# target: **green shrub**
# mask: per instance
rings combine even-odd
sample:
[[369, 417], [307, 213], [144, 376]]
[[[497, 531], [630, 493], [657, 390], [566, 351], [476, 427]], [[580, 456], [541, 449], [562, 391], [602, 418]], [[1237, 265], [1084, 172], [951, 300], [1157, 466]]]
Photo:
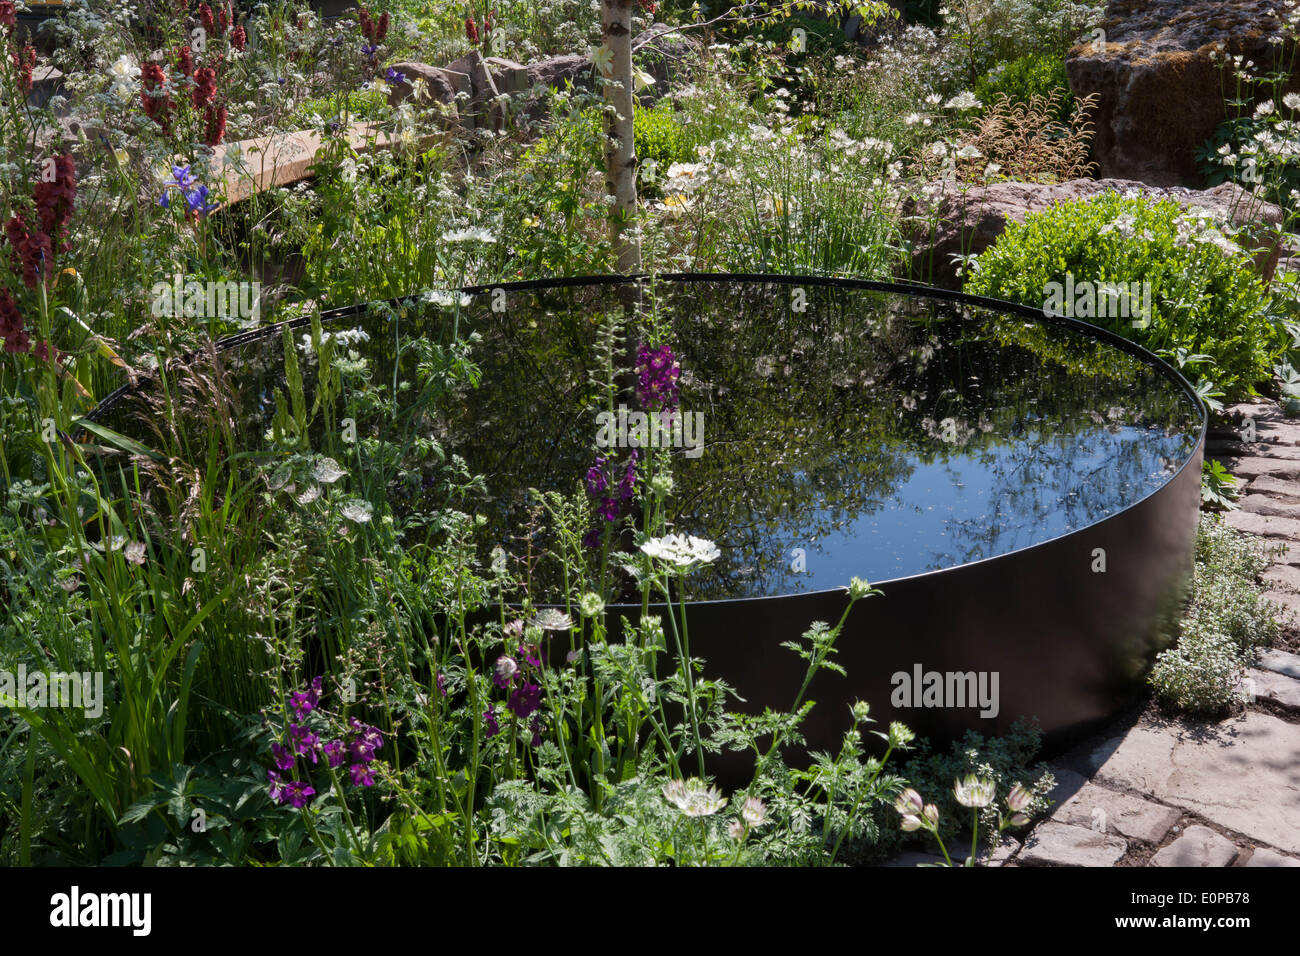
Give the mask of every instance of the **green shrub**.
[[[962, 845], [955, 841], [959, 834], [968, 833], [972, 811], [956, 802], [953, 783], [971, 773], [994, 782], [999, 799], [981, 812], [980, 827], [985, 836], [996, 830], [998, 805], [1014, 785], [1020, 784], [1035, 795], [1025, 813], [1032, 817], [1048, 808], [1047, 795], [1055, 785], [1055, 779], [1045, 764], [1033, 762], [1041, 747], [1043, 735], [1038, 723], [1021, 719], [1015, 722], [1006, 736], [987, 738], [970, 730], [945, 753], [931, 752], [929, 741], [924, 739], [917, 742], [914, 756], [904, 765], [901, 775], [929, 803], [933, 803], [939, 811], [939, 835], [951, 848]], [[887, 825], [897, 830], [897, 816], [895, 812]]]
[[1245, 665], [1244, 659], [1234, 639], [1204, 623], [1195, 621], [1185, 626], [1178, 644], [1158, 655], [1149, 680], [1161, 701], [1179, 710], [1195, 714], [1211, 714], [1220, 712], [1238, 697], [1238, 684]]
[[1033, 96], [1048, 97], [1054, 92], [1058, 93], [1056, 117], [1062, 123], [1068, 122], [1073, 111], [1075, 101], [1070, 88], [1063, 58], [1043, 52], [1033, 52], [997, 66], [987, 72], [976, 84], [974, 92], [983, 104], [993, 103], [999, 94], [1005, 94], [1013, 103], [1028, 104]]
[[[1253, 271], [1251, 256], [1206, 220], [1198, 218], [1171, 200], [1128, 199], [1110, 191], [1093, 199], [1062, 203], [1010, 225], [993, 246], [975, 259], [967, 278], [966, 291], [1006, 299], [1071, 315], [1111, 330], [1156, 351], [1186, 350], [1208, 355], [1215, 365], [1209, 375], [1232, 400], [1268, 378], [1288, 343], [1270, 321], [1268, 291]], [[1128, 309], [1100, 294], [1100, 285], [1118, 285], [1147, 293], [1148, 316], [1136, 296]], [[1073, 287], [1074, 302], [1064, 302]]]
[[1203, 515], [1198, 528], [1192, 591], [1178, 645], [1159, 654], [1149, 679], [1159, 699], [1170, 707], [1196, 714], [1218, 713], [1239, 697], [1240, 676], [1253, 657], [1254, 648], [1270, 644], [1279, 633], [1278, 607], [1263, 598], [1263, 590], [1254, 579], [1270, 563], [1266, 548], [1253, 538], [1233, 530], [1216, 516]]

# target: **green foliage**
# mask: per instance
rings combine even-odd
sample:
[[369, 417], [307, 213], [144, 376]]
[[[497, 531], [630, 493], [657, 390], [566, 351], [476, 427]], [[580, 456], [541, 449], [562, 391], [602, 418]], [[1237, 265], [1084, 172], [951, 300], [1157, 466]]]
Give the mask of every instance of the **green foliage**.
[[1263, 598], [1263, 590], [1254, 579], [1269, 563], [1267, 549], [1254, 538], [1232, 530], [1216, 516], [1204, 515], [1198, 528], [1192, 592], [1178, 644], [1158, 655], [1149, 680], [1162, 704], [1195, 714], [1217, 714], [1241, 698], [1240, 677], [1253, 658], [1253, 649], [1273, 643], [1280, 630], [1280, 608]]
[[[993, 246], [975, 259], [966, 282], [966, 291], [1060, 311], [1112, 330], [1155, 351], [1190, 350], [1213, 358], [1213, 379], [1231, 399], [1242, 395], [1270, 376], [1274, 365], [1290, 344], [1270, 319], [1270, 296], [1252, 268], [1251, 256], [1217, 228], [1185, 211], [1176, 202], [1129, 198], [1110, 192], [1090, 200], [1063, 203], [1009, 225]], [[1086, 283], [1137, 288], [1149, 282], [1151, 312], [1148, 325], [1132, 317], [1139, 304], [1135, 301], [1125, 317], [1112, 299], [1106, 309], [1083, 298]], [[1050, 282], [1066, 288], [1068, 275], [1073, 278], [1076, 302], [1053, 301]]]
[[[1055, 780], [1045, 763], [1034, 763], [1042, 742], [1042, 732], [1035, 722], [1018, 718], [1006, 736], [989, 738], [970, 730], [946, 752], [935, 752], [927, 740], [920, 741], [915, 753], [901, 769], [900, 775], [929, 802], [938, 808], [938, 834], [945, 844], [952, 845], [960, 835], [969, 833], [971, 813], [955, 799], [954, 781], [972, 774], [994, 783], [999, 794], [1007, 794], [1017, 783], [1034, 795], [1024, 812], [1032, 817], [1048, 809], [1047, 795], [1055, 785]], [[980, 829], [986, 840], [993, 837], [998, 829], [997, 807], [990, 805], [980, 813]], [[896, 813], [885, 816], [887, 832], [898, 834]]]
[[1046, 97], [1058, 92], [1055, 117], [1062, 123], [1068, 123], [1074, 108], [1075, 101], [1070, 88], [1063, 57], [1046, 52], [1032, 52], [993, 67], [976, 83], [974, 93], [983, 104], [993, 103], [999, 94], [1005, 94], [1011, 102], [1028, 104], [1034, 96]]
[[1236, 504], [1238, 481], [1217, 459], [1206, 459], [1203, 464], [1201, 491], [1202, 504], [1218, 509], [1233, 510], [1239, 506]]

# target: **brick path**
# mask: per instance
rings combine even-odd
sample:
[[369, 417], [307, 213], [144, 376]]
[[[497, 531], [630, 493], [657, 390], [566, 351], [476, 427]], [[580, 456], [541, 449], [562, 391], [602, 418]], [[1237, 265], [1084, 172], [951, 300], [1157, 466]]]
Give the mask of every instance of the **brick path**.
[[[1293, 645], [1260, 651], [1255, 666], [1246, 672], [1255, 698], [1243, 712], [1216, 723], [1165, 719], [1149, 711], [1115, 737], [1078, 748], [1052, 764], [1058, 782], [1052, 812], [1024, 835], [1025, 841], [1009, 840], [993, 857], [991, 865], [1030, 866], [1146, 866], [1171, 867], [1300, 866], [1300, 649]], [[1262, 577], [1269, 589], [1265, 596], [1300, 615], [1300, 420], [1286, 420], [1276, 403], [1261, 401], [1229, 409], [1243, 420], [1237, 431], [1213, 430], [1207, 441], [1207, 455], [1220, 458], [1244, 482], [1239, 511], [1229, 512], [1224, 521], [1238, 530], [1265, 537], [1280, 548]], [[907, 852], [888, 865], [907, 866], [940, 861], [928, 853]]]

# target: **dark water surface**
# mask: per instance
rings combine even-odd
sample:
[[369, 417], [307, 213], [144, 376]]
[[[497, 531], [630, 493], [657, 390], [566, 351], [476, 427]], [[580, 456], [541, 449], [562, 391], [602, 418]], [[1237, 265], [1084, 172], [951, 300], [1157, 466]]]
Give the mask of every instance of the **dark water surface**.
[[[698, 458], [673, 449], [671, 515], [674, 530], [713, 539], [723, 552], [719, 562], [692, 577], [691, 595], [702, 598], [752, 597], [838, 587], [855, 575], [879, 582], [1009, 553], [1087, 526], [1134, 504], [1164, 484], [1194, 450], [1200, 419], [1180, 386], [1132, 355], [1075, 330], [963, 304], [850, 288], [711, 281], [660, 284], [643, 296], [640, 324], [665, 330], [681, 364], [681, 411], [703, 422]], [[483, 372], [478, 388], [461, 388], [429, 425], [446, 449], [485, 476], [488, 495], [473, 506], [489, 518], [489, 539], [508, 545], [526, 522], [525, 488], [574, 492], [594, 457], [598, 412], [605, 407], [599, 329], [623, 312], [616, 286], [506, 292], [504, 301], [483, 292], [459, 311], [458, 328], [480, 336], [470, 356]], [[411, 377], [411, 337], [447, 338], [452, 309], [422, 302], [398, 319], [377, 312], [348, 318], [326, 328], [361, 328], [370, 338], [350, 345], [370, 363], [376, 385], [388, 392], [399, 354], [399, 377]], [[279, 335], [242, 345], [227, 356], [244, 401], [242, 426], [250, 447], [258, 447], [274, 413], [274, 386], [284, 381], [284, 351]], [[301, 364], [310, 399], [315, 377], [309, 355]], [[133, 431], [121, 412], [104, 420], [112, 427]]]

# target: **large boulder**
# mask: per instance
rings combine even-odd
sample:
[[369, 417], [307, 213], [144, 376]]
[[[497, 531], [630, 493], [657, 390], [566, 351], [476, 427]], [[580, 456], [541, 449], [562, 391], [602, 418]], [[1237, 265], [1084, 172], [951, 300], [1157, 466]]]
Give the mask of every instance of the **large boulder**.
[[404, 77], [403, 81], [393, 84], [389, 92], [388, 101], [391, 106], [396, 106], [412, 97], [416, 80], [423, 80], [427, 90], [427, 98], [419, 105], [441, 104], [449, 118], [455, 118], [457, 94], [462, 91], [469, 93], [469, 85], [466, 78], [444, 69], [413, 61], [399, 61], [388, 65], [395, 73]]
[[[1237, 85], [1220, 71], [1224, 56], [1240, 56], [1255, 63], [1252, 73], [1261, 74], [1295, 63], [1293, 39], [1283, 43], [1270, 42], [1282, 35], [1281, 4], [1273, 0], [1110, 0], [1100, 34], [1072, 49], [1065, 63], [1075, 95], [1098, 94], [1094, 147], [1102, 176], [1132, 179], [1155, 185], [1195, 185], [1203, 182], [1194, 155], [1227, 116], [1223, 90], [1234, 91]], [[1300, 88], [1300, 73], [1293, 73], [1291, 89]]]
[[910, 203], [903, 211], [912, 224], [912, 276], [948, 288], [960, 288], [961, 282], [953, 256], [957, 254], [978, 254], [993, 244], [1010, 221], [1022, 222], [1026, 215], [1047, 209], [1057, 203], [1089, 198], [1107, 191], [1143, 195], [1156, 200], [1170, 198], [1185, 206], [1207, 210], [1221, 222], [1245, 230], [1238, 238], [1256, 250], [1256, 267], [1264, 278], [1271, 278], [1282, 250], [1276, 232], [1284, 220], [1280, 207], [1260, 200], [1234, 184], [1225, 183], [1209, 190], [1148, 186], [1137, 181], [1113, 179], [1076, 179], [1057, 184], [1006, 182]]

